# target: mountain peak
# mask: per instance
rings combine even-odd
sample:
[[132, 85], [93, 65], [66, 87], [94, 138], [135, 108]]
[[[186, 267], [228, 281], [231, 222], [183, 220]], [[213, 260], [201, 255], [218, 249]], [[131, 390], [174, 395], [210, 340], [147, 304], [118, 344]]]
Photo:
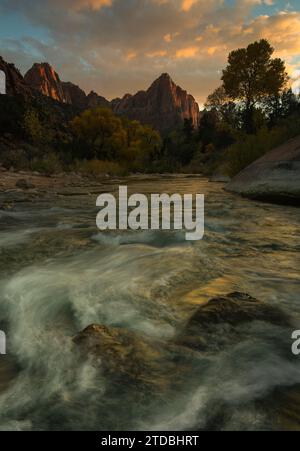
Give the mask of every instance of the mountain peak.
[[175, 84], [171, 77], [168, 73], [163, 73], [151, 84], [153, 85], [158, 84], [162, 84], [175, 85]]
[[85, 92], [78, 86], [70, 82], [63, 82], [51, 64], [44, 62], [40, 63], [35, 63], [29, 71], [25, 75], [25, 80], [29, 86], [42, 94], [60, 102], [70, 104], [80, 109], [92, 108], [99, 106], [108, 106], [108, 101], [93, 91], [87, 96]]
[[35, 63], [30, 70], [26, 73], [24, 78], [27, 84], [28, 84], [34, 89], [47, 96], [64, 103], [68, 103], [68, 100], [66, 96], [59, 76], [52, 66], [46, 62], [41, 63]]
[[162, 73], [158, 79], [167, 79], [173, 81], [171, 77], [168, 73]]
[[112, 105], [114, 112], [128, 117], [133, 120], [137, 120], [145, 124], [150, 124], [155, 128], [164, 133], [168, 132], [182, 126], [184, 119], [192, 119], [194, 127], [198, 127], [200, 120], [200, 114], [198, 105], [192, 96], [175, 84], [168, 73], [162, 73], [152, 84], [147, 91], [140, 91], [132, 96], [125, 96], [123, 99], [115, 100]]

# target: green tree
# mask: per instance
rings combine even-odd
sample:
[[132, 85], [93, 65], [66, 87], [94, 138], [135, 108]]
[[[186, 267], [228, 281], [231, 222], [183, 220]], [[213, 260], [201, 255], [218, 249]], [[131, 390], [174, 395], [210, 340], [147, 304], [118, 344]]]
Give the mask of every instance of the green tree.
[[[126, 134], [121, 119], [114, 115], [110, 109], [102, 108], [94, 108], [96, 109], [87, 110], [77, 117], [71, 122], [71, 127], [75, 136], [79, 141], [79, 146], [85, 147], [84, 151], [86, 152], [86, 146], [88, 146], [88, 157], [102, 160], [105, 159], [114, 159], [122, 147], [126, 146]], [[78, 155], [83, 157], [85, 155]]]
[[278, 58], [272, 58], [274, 50], [266, 39], [262, 39], [251, 44], [246, 48], [241, 48], [230, 53], [228, 60], [228, 65], [223, 72], [222, 80], [225, 93], [232, 100], [244, 104], [244, 121], [246, 132], [253, 133], [253, 113], [256, 107], [272, 96], [278, 95], [284, 88], [288, 79], [284, 62]]
[[74, 146], [76, 157], [80, 159], [108, 161], [118, 161], [124, 168], [132, 170], [145, 170], [161, 149], [162, 144], [160, 134], [151, 127], [140, 124], [138, 121], [132, 121], [127, 118], [121, 118], [115, 115], [110, 109], [102, 108], [99, 108], [85, 111], [71, 122], [71, 125], [75, 138]]
[[43, 127], [40, 121], [38, 113], [33, 109], [29, 109], [25, 112], [23, 120], [23, 128], [28, 138], [34, 143], [38, 143], [42, 140], [43, 136]]

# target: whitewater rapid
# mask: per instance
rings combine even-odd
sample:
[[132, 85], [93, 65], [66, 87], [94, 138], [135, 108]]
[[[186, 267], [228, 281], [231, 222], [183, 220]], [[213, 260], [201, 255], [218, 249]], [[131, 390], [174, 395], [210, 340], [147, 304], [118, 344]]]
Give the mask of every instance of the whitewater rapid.
[[[147, 394], [114, 387], [100, 365], [96, 368], [90, 357], [82, 360], [74, 349], [73, 337], [92, 323], [126, 329], [153, 341], [171, 342], [198, 306], [214, 296], [235, 291], [245, 292], [265, 302], [278, 306], [294, 318], [295, 327], [300, 324], [299, 235], [300, 209], [258, 203], [236, 197], [224, 192], [221, 184], [210, 183], [204, 179], [177, 177], [176, 178], [129, 182], [130, 191], [148, 194], [157, 193], [205, 194], [205, 235], [202, 241], [192, 243], [185, 240], [184, 232], [177, 231], [99, 232], [96, 226], [95, 196], [81, 195], [66, 199], [62, 196], [53, 200], [17, 203], [11, 211], [0, 211], [0, 328], [7, 332], [7, 355], [0, 363], [0, 430], [111, 430], [124, 429], [173, 430], [217, 428], [218, 410], [224, 408], [227, 412], [220, 427], [224, 429], [272, 429], [272, 420], [256, 401], [267, 400], [274, 389], [293, 387], [300, 383], [300, 361], [289, 353], [291, 332], [283, 327], [260, 322], [240, 325], [238, 329], [241, 340], [233, 345], [210, 353], [196, 353], [191, 356], [193, 370], [185, 379], [178, 391], [153, 399]], [[226, 327], [216, 328], [215, 334], [226, 337]], [[171, 378], [166, 363], [165, 379]]]

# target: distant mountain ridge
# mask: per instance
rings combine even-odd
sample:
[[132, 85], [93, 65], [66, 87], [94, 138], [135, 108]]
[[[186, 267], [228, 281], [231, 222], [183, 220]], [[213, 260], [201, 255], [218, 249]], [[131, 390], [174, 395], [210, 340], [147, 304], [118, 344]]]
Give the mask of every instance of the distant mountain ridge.
[[186, 119], [190, 119], [195, 127], [199, 126], [200, 118], [199, 106], [193, 97], [174, 83], [169, 74], [164, 73], [156, 80], [152, 84], [147, 91], [139, 91], [135, 95], [127, 94], [121, 99], [115, 99], [110, 102], [103, 97], [92, 91], [87, 95], [80, 87], [70, 82], [61, 81], [59, 75], [49, 63], [35, 63], [23, 77], [13, 64], [8, 64], [0, 56], [0, 69], [6, 73], [7, 81], [7, 93], [13, 95], [17, 94], [32, 95], [37, 92], [63, 104], [68, 104], [82, 110], [101, 106], [111, 108], [115, 114], [126, 116], [130, 119], [137, 120], [143, 124], [149, 124], [163, 133], [180, 127]]

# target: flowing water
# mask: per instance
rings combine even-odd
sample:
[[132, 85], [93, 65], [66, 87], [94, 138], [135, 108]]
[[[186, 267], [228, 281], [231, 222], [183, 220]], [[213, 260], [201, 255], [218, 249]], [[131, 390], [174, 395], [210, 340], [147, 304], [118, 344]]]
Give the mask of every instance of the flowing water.
[[[244, 323], [237, 327], [238, 340], [226, 346], [213, 348], [214, 341], [226, 340], [227, 328], [217, 326], [211, 337], [210, 352], [194, 352], [188, 357], [191, 370], [180, 378], [169, 366], [169, 357], [160, 361], [159, 378], [170, 380], [177, 378], [176, 388], [151, 397], [133, 385], [111, 385], [109, 376], [89, 358], [81, 359], [73, 350], [73, 337], [91, 323], [130, 330], [150, 343], [170, 343], [188, 319], [199, 306], [216, 295], [239, 291], [245, 292], [267, 303], [278, 306], [292, 317], [296, 329], [300, 329], [300, 281], [299, 277], [300, 225], [300, 210], [296, 208], [257, 203], [225, 193], [222, 184], [210, 183], [202, 178], [177, 177], [129, 180], [129, 191], [140, 193], [205, 193], [205, 236], [201, 242], [187, 242], [182, 231], [99, 232], [96, 228], [96, 194], [80, 193], [76, 196], [49, 196], [15, 203], [12, 209], [0, 210], [0, 328], [7, 333], [7, 356], [0, 356], [0, 428], [4, 430], [140, 430], [192, 430], [213, 428], [232, 429], [274, 429], [275, 415], [271, 399], [274, 391], [297, 386], [300, 382], [300, 358], [291, 354], [291, 330], [262, 322]], [[100, 190], [117, 191], [117, 182]], [[7, 195], [1, 194], [0, 202], [7, 201]]]

